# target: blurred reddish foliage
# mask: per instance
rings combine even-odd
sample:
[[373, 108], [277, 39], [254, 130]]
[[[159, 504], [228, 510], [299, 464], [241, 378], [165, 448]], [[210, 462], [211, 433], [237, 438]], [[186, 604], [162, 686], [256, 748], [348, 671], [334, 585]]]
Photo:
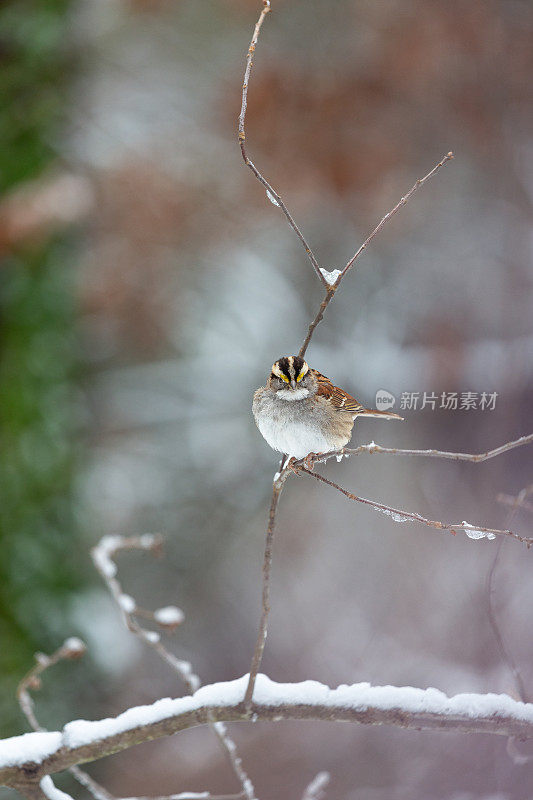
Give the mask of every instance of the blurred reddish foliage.
[[165, 339], [165, 327], [168, 310], [167, 280], [177, 265], [169, 253], [175, 250], [186, 237], [195, 208], [188, 187], [181, 186], [169, 173], [157, 169], [155, 162], [125, 161], [115, 168], [100, 173], [97, 182], [98, 203], [93, 219], [91, 251], [82, 288], [82, 304], [85, 312], [102, 314], [113, 324], [114, 334], [124, 352], [144, 358], [159, 351]]

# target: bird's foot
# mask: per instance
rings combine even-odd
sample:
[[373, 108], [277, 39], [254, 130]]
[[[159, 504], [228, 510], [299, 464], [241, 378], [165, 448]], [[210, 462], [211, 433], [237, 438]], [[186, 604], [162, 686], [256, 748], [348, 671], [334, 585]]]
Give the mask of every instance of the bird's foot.
[[297, 464], [298, 459], [294, 458], [296, 457], [292, 457], [287, 460], [285, 464], [285, 468], [289, 470], [294, 474], [297, 476], [301, 476], [299, 475], [299, 471], [300, 467]]
[[305, 457], [304, 462], [305, 467], [309, 470], [312, 471], [314, 467], [315, 460], [320, 457], [320, 453], [311, 452]]

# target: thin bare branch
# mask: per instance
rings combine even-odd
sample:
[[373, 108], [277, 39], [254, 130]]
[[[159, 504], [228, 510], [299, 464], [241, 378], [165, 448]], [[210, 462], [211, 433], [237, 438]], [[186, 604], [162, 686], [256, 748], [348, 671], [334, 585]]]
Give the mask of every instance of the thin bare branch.
[[387, 222], [409, 201], [413, 194], [437, 172], [440, 168], [454, 157], [452, 152], [449, 152], [427, 175], [422, 178], [417, 180], [413, 186], [400, 200], [393, 209], [386, 214], [347, 263], [342, 271], [340, 271], [332, 284], [327, 283], [326, 294], [321, 304], [315, 317], [309, 326], [308, 331], [299, 353], [299, 357], [304, 357], [314, 332], [316, 328], [323, 318], [326, 309], [333, 298], [343, 278], [367, 246], [382, 229]]
[[279, 194], [265, 178], [247, 155], [246, 146], [245, 121], [247, 106], [247, 97], [249, 81], [255, 50], [263, 21], [271, 9], [269, 0], [263, 0], [263, 8], [255, 26], [253, 36], [248, 50], [242, 92], [241, 110], [239, 115], [238, 138], [244, 163], [248, 166], [259, 181], [265, 188], [268, 196], [272, 203], [281, 209], [291, 227], [302, 244], [313, 267], [318, 277], [324, 286], [328, 285], [321, 271], [317, 260], [312, 250]]
[[476, 533], [508, 536], [524, 544], [529, 548], [533, 543], [533, 538], [522, 537], [518, 534], [508, 530], [502, 530], [464, 523], [444, 523], [426, 518], [415, 512], [410, 512], [399, 509], [355, 495], [334, 482], [315, 472], [301, 466], [300, 471], [336, 489], [349, 499], [369, 506], [389, 516], [396, 522], [412, 521], [440, 530], [447, 530], [454, 534], [458, 531], [470, 531], [471, 538], [483, 538], [485, 537], [472, 535]]
[[256, 679], [261, 665], [267, 635], [268, 621], [270, 610], [270, 579], [277, 508], [281, 493], [286, 479], [290, 473], [290, 469], [286, 465], [274, 478], [267, 530], [262, 573], [262, 608], [259, 629], [250, 669], [249, 680], [245, 696], [245, 707], [250, 711]]
[[[200, 679], [192, 670], [190, 663], [177, 658], [163, 645], [157, 632], [145, 629], [139, 625], [136, 615], [153, 620], [168, 631], [180, 624], [183, 618], [182, 612], [172, 606], [154, 613], [138, 607], [136, 601], [129, 595], [124, 593], [117, 577], [117, 567], [113, 559], [121, 551], [131, 549], [151, 552], [156, 555], [161, 554], [162, 544], [162, 537], [150, 534], [137, 537], [105, 536], [92, 551], [93, 562], [107, 586], [120, 611], [127, 628], [145, 644], [153, 649], [181, 678], [191, 695], [200, 687]], [[213, 723], [210, 726], [218, 741], [242, 790], [238, 795], [250, 800], [254, 800], [255, 794], [253, 784], [244, 769], [234, 743], [224, 726]]]
[[98, 783], [86, 772], [76, 765], [70, 767], [68, 771], [70, 772], [80, 785], [84, 786], [93, 797], [97, 800], [114, 800], [114, 796]]
[[[392, 448], [383, 447], [374, 443], [362, 445], [356, 448], [345, 448], [311, 457], [308, 462], [314, 464], [323, 463], [332, 458], [338, 458], [366, 454], [385, 454], [435, 458], [478, 463], [491, 459], [513, 449], [533, 442], [533, 433], [506, 443], [498, 447], [483, 453], [473, 454], [443, 451], [432, 449], [423, 450]], [[294, 467], [305, 466], [303, 459], [295, 463]]]
[[19, 683], [17, 689], [17, 698], [21, 709], [27, 720], [34, 731], [45, 731], [46, 729], [39, 724], [34, 712], [34, 704], [30, 692], [30, 688], [35, 690], [41, 687], [40, 675], [46, 670], [63, 660], [69, 660], [82, 657], [86, 650], [85, 644], [79, 639], [74, 637], [66, 640], [62, 646], [50, 656], [43, 653], [36, 653], [36, 664], [24, 677]]
[[151, 534], [146, 534], [136, 537], [108, 536], [102, 538], [99, 543], [91, 552], [94, 564], [104, 581], [121, 614], [126, 627], [140, 639], [146, 645], [154, 650], [180, 677], [191, 694], [201, 685], [198, 676], [193, 673], [190, 663], [176, 658], [161, 642], [159, 633], [143, 628], [136, 619], [136, 603], [132, 597], [124, 592], [121, 585], [116, 576], [117, 568], [113, 559], [115, 555], [124, 550], [139, 550], [150, 552], [155, 555], [160, 554], [162, 546], [162, 537]]
[[[211, 722], [210, 726], [214, 731], [218, 738], [220, 745], [225, 752], [228, 761], [238, 781], [243, 788], [235, 797], [244, 798], [247, 800], [254, 800], [255, 790], [242, 764], [242, 760], [238, 754], [236, 746], [234, 741], [229, 734], [225, 723], [220, 721], [218, 722]], [[215, 797], [211, 797], [210, 800], [218, 800]], [[224, 798], [217, 798], [220, 800]]]
[[348, 262], [335, 282], [337, 288], [342, 279], [368, 245], [381, 230], [384, 226], [410, 199], [415, 192], [441, 169], [446, 163], [454, 158], [453, 152], [450, 151], [423, 178], [417, 180], [405, 196], [403, 196], [393, 209], [386, 214]]

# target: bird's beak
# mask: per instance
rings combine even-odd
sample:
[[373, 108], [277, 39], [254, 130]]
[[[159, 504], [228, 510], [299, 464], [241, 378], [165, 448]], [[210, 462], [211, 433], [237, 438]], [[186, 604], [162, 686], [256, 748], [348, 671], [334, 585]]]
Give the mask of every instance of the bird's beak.
[[295, 389], [296, 387], [296, 382], [293, 378], [291, 381], [291, 385], [292, 389]]

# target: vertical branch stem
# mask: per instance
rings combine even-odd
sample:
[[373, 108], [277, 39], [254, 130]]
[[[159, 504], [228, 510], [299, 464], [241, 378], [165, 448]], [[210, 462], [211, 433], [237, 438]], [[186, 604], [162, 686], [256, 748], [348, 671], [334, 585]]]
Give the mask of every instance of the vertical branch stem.
[[335, 294], [336, 288], [335, 286], [328, 286], [325, 296], [313, 321], [310, 323], [306, 337], [299, 352], [299, 357], [304, 358], [307, 349], [314, 331], [323, 318], [325, 310]]
[[248, 684], [244, 698], [245, 708], [249, 711], [251, 707], [256, 678], [260, 668], [264, 650], [267, 634], [268, 621], [270, 609], [270, 580], [277, 506], [283, 487], [286, 471], [274, 480], [267, 531], [262, 573], [263, 577], [262, 590], [262, 609], [259, 630], [251, 665]]

